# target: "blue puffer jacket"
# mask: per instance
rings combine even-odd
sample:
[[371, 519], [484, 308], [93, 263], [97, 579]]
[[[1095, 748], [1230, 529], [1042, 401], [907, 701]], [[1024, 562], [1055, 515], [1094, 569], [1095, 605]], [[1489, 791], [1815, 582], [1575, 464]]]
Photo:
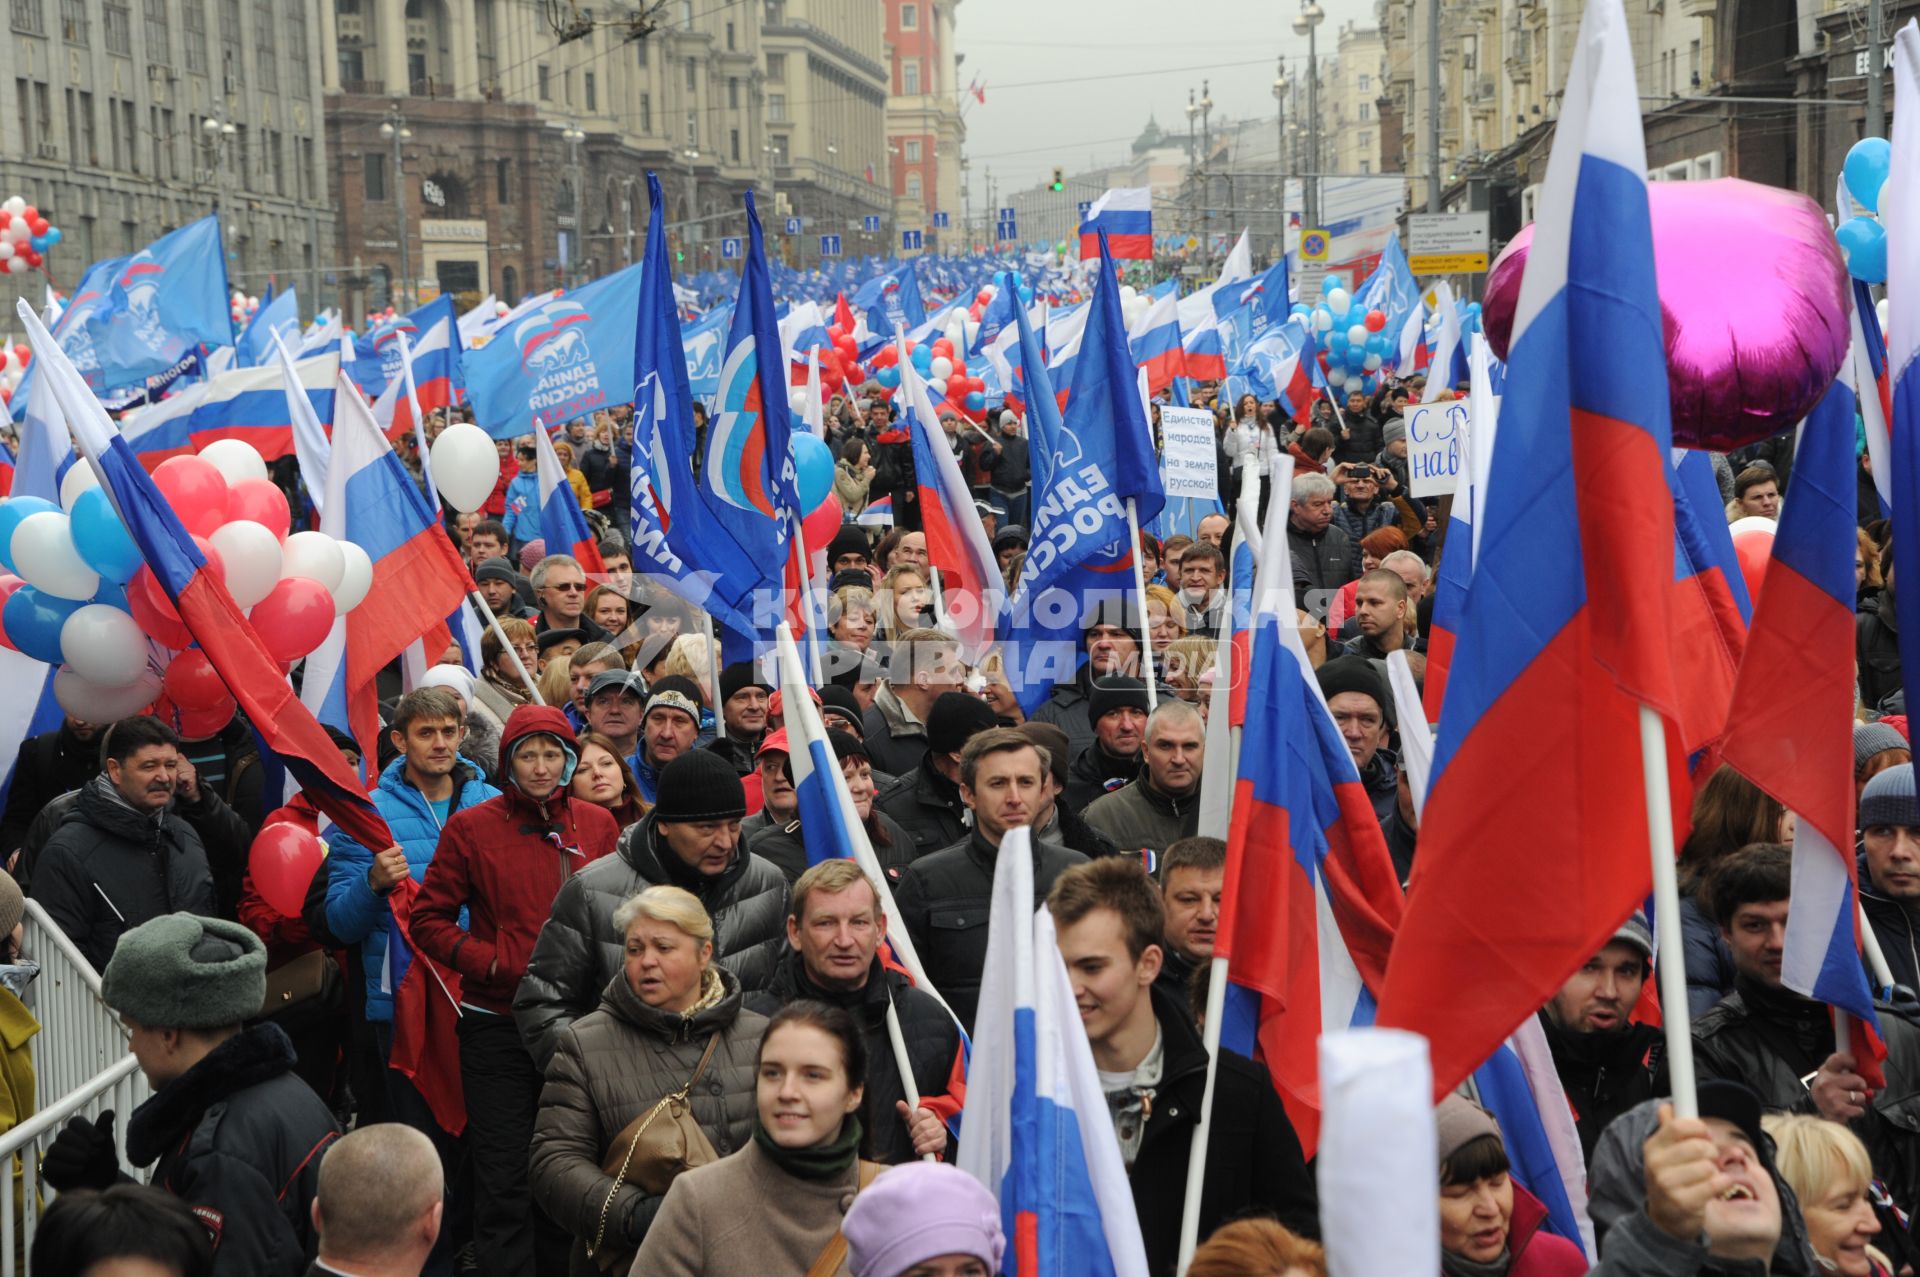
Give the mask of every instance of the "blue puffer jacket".
[[[387, 898], [375, 893], [367, 880], [374, 854], [336, 827], [329, 832], [327, 923], [337, 937], [361, 945], [367, 988], [367, 1019], [386, 1022], [392, 1019], [391, 991], [382, 984], [388, 978], [386, 956], [391, 917]], [[405, 756], [394, 759], [383, 772], [371, 798], [407, 857], [414, 881], [423, 882], [440, 837], [440, 825], [425, 797], [405, 779]], [[448, 815], [486, 801], [500, 793], [463, 762], [455, 765], [455, 800]]]
[[512, 545], [516, 547], [541, 536], [540, 496], [537, 474], [521, 473], [511, 481], [504, 495], [505, 510], [502, 520]]

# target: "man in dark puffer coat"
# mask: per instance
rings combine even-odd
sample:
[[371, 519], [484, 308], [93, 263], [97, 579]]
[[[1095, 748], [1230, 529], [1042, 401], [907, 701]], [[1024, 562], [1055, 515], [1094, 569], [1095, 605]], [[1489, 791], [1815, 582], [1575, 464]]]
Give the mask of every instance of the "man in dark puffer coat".
[[745, 814], [745, 790], [730, 764], [709, 751], [695, 750], [677, 756], [661, 770], [655, 808], [623, 833], [616, 852], [574, 874], [555, 898], [552, 915], [540, 933], [513, 1004], [518, 1029], [537, 1066], [544, 1069], [555, 1049], [559, 1030], [596, 1008], [609, 980], [622, 969], [624, 944], [611, 919], [620, 904], [651, 885], [675, 885], [695, 893], [715, 927], [715, 959], [738, 975], [749, 992], [765, 986], [784, 947], [789, 884], [780, 869], [747, 853], [739, 844], [738, 827]]

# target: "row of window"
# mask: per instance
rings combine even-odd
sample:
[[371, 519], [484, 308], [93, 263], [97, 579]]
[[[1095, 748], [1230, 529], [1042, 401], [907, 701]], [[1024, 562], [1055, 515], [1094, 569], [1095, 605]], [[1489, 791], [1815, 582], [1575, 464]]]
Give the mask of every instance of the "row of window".
[[[309, 88], [308, 37], [305, 0], [254, 0], [254, 64], [263, 84], [283, 84], [298, 96], [305, 96]], [[219, 0], [220, 64], [228, 93], [244, 85], [246, 65], [242, 50], [241, 0]], [[206, 0], [179, 0], [183, 10], [183, 63], [190, 73], [205, 74], [210, 68]], [[168, 0], [142, 0], [146, 57], [152, 65], [171, 67], [174, 61]], [[102, 0], [102, 43], [109, 55], [133, 56], [132, 0]], [[66, 43], [91, 48], [92, 36], [88, 0], [59, 0], [60, 35]], [[48, 34], [46, 0], [9, 0], [12, 31], [43, 36]], [[278, 65], [283, 37], [286, 55], [284, 66]]]

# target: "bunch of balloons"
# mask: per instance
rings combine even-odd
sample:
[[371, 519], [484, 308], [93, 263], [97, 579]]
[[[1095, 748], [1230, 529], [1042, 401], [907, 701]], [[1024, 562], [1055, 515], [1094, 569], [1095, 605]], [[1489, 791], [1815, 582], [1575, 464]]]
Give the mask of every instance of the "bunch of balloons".
[[[63, 479], [59, 505], [37, 497], [13, 497], [0, 502], [0, 643], [58, 667], [54, 695], [66, 711], [93, 722], [108, 722], [140, 712], [164, 697], [188, 738], [210, 737], [232, 719], [236, 703], [176, 611], [89, 466], [75, 464]], [[195, 455], [173, 456], [154, 469], [153, 482], [190, 534], [213, 575], [223, 581], [270, 655], [287, 666], [324, 642], [334, 620], [362, 602], [372, 584], [372, 564], [364, 549], [317, 532], [289, 533], [289, 506], [257, 450], [241, 440], [218, 440]]]
[[1890, 144], [1885, 138], [1869, 137], [1856, 142], [1845, 157], [1842, 176], [1848, 194], [1861, 212], [1841, 222], [1834, 232], [1851, 277], [1867, 283], [1885, 283], [1887, 273], [1887, 252], [1885, 228], [1888, 212], [1880, 200], [1890, 167]]
[[1385, 332], [1387, 317], [1380, 309], [1360, 311], [1338, 278], [1330, 275], [1323, 280], [1321, 298], [1317, 304], [1295, 303], [1291, 311], [1315, 334], [1320, 347], [1319, 360], [1328, 385], [1337, 390], [1353, 387], [1372, 395], [1380, 387], [1380, 368], [1391, 349], [1392, 336]]
[[11, 275], [42, 267], [45, 254], [62, 241], [62, 231], [49, 223], [39, 210], [19, 196], [13, 196], [0, 203], [0, 269]]
[[[957, 411], [977, 419], [985, 410], [984, 380], [968, 373], [960, 346], [951, 335], [934, 338], [931, 342], [907, 343], [907, 358], [919, 375]], [[872, 357], [873, 377], [890, 392], [901, 383], [900, 348], [897, 343], [887, 343]], [[963, 325], [966, 319], [956, 313]]]
[[[989, 284], [978, 291], [973, 302], [968, 309], [968, 317], [977, 325], [982, 318], [987, 307], [997, 295], [1000, 287], [998, 284]], [[1029, 286], [1022, 282], [1018, 285], [1018, 294], [1022, 308], [1031, 306], [1034, 294]]]
[[230, 318], [236, 330], [242, 329], [258, 310], [260, 303], [258, 296], [250, 296], [236, 289], [230, 299]]
[[9, 347], [0, 347], [0, 403], [10, 403], [13, 394], [32, 359], [32, 349], [27, 343], [19, 343]]

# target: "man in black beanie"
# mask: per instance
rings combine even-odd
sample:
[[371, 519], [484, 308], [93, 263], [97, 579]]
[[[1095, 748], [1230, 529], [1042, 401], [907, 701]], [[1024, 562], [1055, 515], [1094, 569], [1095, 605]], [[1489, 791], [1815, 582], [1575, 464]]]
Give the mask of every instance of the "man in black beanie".
[[1152, 707], [1144, 682], [1134, 677], [1115, 676], [1093, 679], [1088, 698], [1088, 716], [1093, 726], [1094, 742], [1072, 759], [1063, 804], [1077, 814], [1082, 814], [1093, 800], [1126, 785], [1139, 774], [1147, 719]]
[[1392, 700], [1386, 680], [1373, 662], [1356, 656], [1344, 656], [1326, 662], [1315, 672], [1324, 697], [1349, 749], [1378, 818], [1384, 822], [1396, 810], [1398, 787], [1397, 757], [1388, 746], [1393, 726]]
[[756, 666], [749, 660], [728, 665], [720, 671], [720, 711], [725, 727], [724, 735], [718, 736], [704, 747], [727, 761], [738, 776], [744, 776], [753, 770], [758, 749], [767, 732], [769, 706], [773, 688], [761, 679]]
[[[866, 532], [856, 524], [843, 524], [827, 546], [827, 561], [831, 573], [853, 570], [868, 571], [870, 564], [871, 547]], [[873, 583], [869, 572], [868, 585]]]
[[898, 777], [875, 801], [882, 812], [911, 833], [920, 855], [954, 844], [966, 835], [966, 807], [959, 793], [960, 754], [969, 738], [996, 725], [995, 715], [982, 699], [963, 692], [944, 692], [934, 700], [927, 722], [927, 746], [918, 765]]
[[1096, 594], [1087, 612], [1081, 618], [1081, 645], [1085, 658], [1071, 680], [1058, 682], [1048, 700], [1029, 715], [1032, 721], [1054, 723], [1067, 733], [1072, 762], [1093, 745], [1095, 734], [1091, 709], [1092, 683], [1099, 678], [1118, 676], [1133, 678], [1140, 676], [1140, 608], [1131, 593], [1102, 596]]
[[785, 953], [789, 886], [783, 871], [740, 846], [739, 829], [746, 812], [745, 790], [730, 764], [712, 752], [694, 749], [674, 758], [660, 770], [653, 810], [623, 833], [615, 853], [593, 862], [569, 877], [556, 897], [550, 919], [542, 929], [513, 1003], [516, 1022], [535, 1063], [544, 1069], [562, 1029], [597, 1006], [601, 992], [624, 964], [624, 935], [613, 925], [614, 910], [637, 893], [656, 884], [682, 887], [698, 897], [714, 923], [714, 957], [735, 973], [748, 991], [762, 988]]

